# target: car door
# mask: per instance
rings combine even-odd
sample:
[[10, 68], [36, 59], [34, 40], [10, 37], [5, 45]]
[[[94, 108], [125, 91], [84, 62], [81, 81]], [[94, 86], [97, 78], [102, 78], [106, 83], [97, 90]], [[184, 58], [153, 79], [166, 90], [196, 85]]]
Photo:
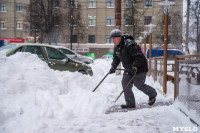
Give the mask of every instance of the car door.
[[64, 54], [58, 50], [54, 48], [49, 47], [45, 47], [46, 52], [47, 56], [47, 62], [50, 68], [54, 69], [55, 70], [66, 71], [64, 70], [73, 71], [73, 68], [68, 61], [68, 58], [64, 55], [66, 54]]

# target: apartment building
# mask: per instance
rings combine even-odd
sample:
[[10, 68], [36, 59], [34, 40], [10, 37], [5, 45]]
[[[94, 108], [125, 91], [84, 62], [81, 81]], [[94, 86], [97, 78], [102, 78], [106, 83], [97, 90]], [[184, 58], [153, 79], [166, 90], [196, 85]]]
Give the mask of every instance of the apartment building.
[[[84, 22], [87, 22], [85, 26], [85, 32], [86, 34], [84, 43], [96, 43], [98, 44], [111, 43], [111, 40], [109, 38], [109, 34], [112, 29], [116, 28], [115, 21], [115, 0], [100, 0], [102, 1], [94, 0], [89, 0], [83, 4], [82, 3], [83, 10], [82, 14]], [[143, 26], [151, 23], [157, 26], [153, 30], [153, 43], [158, 46], [162, 46], [164, 38], [164, 17], [163, 10], [162, 6], [158, 5], [158, 2], [160, 2], [163, 0], [138, 0], [137, 6], [138, 8], [137, 13], [135, 13], [135, 19], [137, 19], [140, 30], [137, 30], [135, 37], [135, 41], [139, 36], [143, 36], [141, 32], [145, 30], [148, 31], [150, 28]], [[169, 29], [169, 34], [168, 41], [171, 46], [175, 45], [175, 47], [179, 47], [181, 45], [182, 37], [182, 1], [178, 0], [173, 0], [177, 4], [170, 9], [169, 16], [169, 23], [168, 21]], [[129, 34], [133, 35], [133, 31], [129, 30], [131, 29], [133, 30], [131, 23], [132, 19], [128, 19], [132, 16], [126, 16], [125, 11], [129, 8], [130, 10], [130, 0], [121, 0], [121, 29], [124, 34]], [[147, 38], [147, 44], [149, 41], [149, 35]], [[136, 6], [132, 7], [135, 8]]]
[[[116, 5], [115, 0], [73, 0], [77, 3], [81, 4], [81, 17], [83, 24], [83, 36], [76, 35], [76, 29], [73, 36], [73, 42], [80, 44], [110, 44], [111, 40], [109, 36], [111, 30], [116, 28], [116, 24], [115, 11]], [[153, 24], [157, 26], [153, 30], [153, 41], [154, 47], [162, 47], [164, 38], [164, 20], [163, 7], [157, 4], [164, 0], [136, 0], [137, 4], [131, 7], [131, 0], [121, 0], [121, 29], [124, 34], [130, 34], [135, 36], [135, 41], [139, 36], [143, 36], [141, 32], [145, 30], [148, 31], [149, 29], [143, 25]], [[0, 32], [0, 38], [22, 38], [26, 39], [32, 31], [28, 28], [24, 28], [25, 24], [27, 26], [30, 24], [26, 22], [26, 12], [24, 6], [29, 4], [31, 0], [0, 0], [1, 9], [0, 10], [0, 25], [1, 23]], [[182, 0], [173, 0], [177, 4], [171, 8], [169, 14], [169, 23], [168, 21], [169, 29], [169, 37], [168, 39], [169, 47], [179, 48], [181, 47], [182, 37]], [[65, 27], [66, 31], [65, 34], [61, 34], [57, 35], [57, 42], [62, 43], [70, 43], [69, 28]], [[133, 19], [131, 18], [133, 14], [126, 14], [127, 10], [134, 7], [135, 12], [133, 18], [137, 19], [137, 30], [134, 30], [132, 23]], [[54, 0], [59, 4], [63, 0]], [[147, 42], [148, 44], [149, 37], [147, 37]], [[131, 9], [129, 12], [133, 10]]]
[[29, 1], [27, 0], [0, 0], [0, 38], [27, 38], [28, 35], [29, 37], [29, 32], [31, 31], [24, 30], [24, 26], [27, 25], [27, 24], [24, 17], [26, 13], [26, 11], [24, 8], [25, 5], [29, 4]]

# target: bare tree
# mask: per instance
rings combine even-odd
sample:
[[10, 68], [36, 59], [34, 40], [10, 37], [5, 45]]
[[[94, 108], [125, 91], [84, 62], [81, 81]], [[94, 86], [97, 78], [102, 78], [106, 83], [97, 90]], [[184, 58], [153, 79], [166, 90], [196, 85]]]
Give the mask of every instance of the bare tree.
[[196, 32], [194, 36], [196, 37], [192, 38], [194, 37], [190, 37], [191, 42], [192, 41], [195, 41], [197, 50], [197, 54], [198, 53], [200, 52], [199, 40], [199, 36], [200, 32], [199, 34], [200, 28], [200, 2], [199, 0], [195, 0], [192, 4], [190, 11], [191, 9], [191, 18], [192, 16], [191, 20], [193, 20], [192, 24], [191, 26], [192, 30]]
[[66, 7], [69, 7], [66, 9], [68, 9], [65, 15], [66, 20], [66, 24], [68, 27], [69, 31], [70, 45], [70, 49], [72, 49], [72, 44], [74, 41], [74, 37], [73, 39], [74, 34], [76, 37], [77, 35], [82, 36], [84, 32], [83, 24], [81, 16], [81, 4], [77, 2], [79, 1], [77, 0], [66, 0], [65, 3], [66, 3]]
[[[169, 27], [168, 43], [174, 44], [173, 45], [173, 47], [178, 48], [182, 47], [181, 46], [180, 44], [181, 44], [182, 37], [181, 30], [180, 30], [182, 27], [182, 18], [180, 12], [170, 12], [169, 16], [168, 17], [168, 26], [169, 24], [168, 29]], [[163, 28], [165, 24], [164, 23], [164, 13], [162, 19], [159, 19], [158, 23], [156, 25], [157, 29], [159, 29], [159, 32], [162, 34], [156, 34], [156, 37], [158, 40], [157, 44], [159, 42], [163, 42], [164, 44], [164, 37], [163, 32], [164, 34], [164, 28]]]
[[142, 4], [142, 2], [137, 0], [126, 0], [125, 7], [126, 7], [125, 10], [124, 15], [125, 23], [125, 27], [124, 27], [126, 32], [131, 33], [135, 39], [138, 35], [139, 36], [143, 29], [143, 23], [141, 23], [143, 19], [144, 14], [145, 10], [144, 12], [138, 11], [139, 10], [142, 8], [140, 4]]
[[61, 32], [63, 28], [63, 22], [62, 17], [63, 19], [64, 14], [62, 13], [60, 8], [62, 8], [59, 4], [59, 0], [30, 0], [30, 5], [27, 6], [28, 13], [27, 14], [28, 17], [27, 18], [30, 23], [30, 27], [31, 35], [33, 35], [35, 37], [39, 35], [40, 37], [40, 42], [42, 42], [45, 40], [50, 44], [52, 44], [52, 42], [57, 42], [56, 38], [57, 39], [59, 35], [59, 32]]

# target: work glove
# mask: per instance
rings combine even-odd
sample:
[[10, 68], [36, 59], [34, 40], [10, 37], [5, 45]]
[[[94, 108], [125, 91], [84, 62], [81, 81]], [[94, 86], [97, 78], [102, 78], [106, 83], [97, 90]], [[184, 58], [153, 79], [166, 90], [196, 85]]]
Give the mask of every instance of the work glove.
[[116, 71], [114, 67], [111, 67], [109, 71], [109, 75], [110, 74], [116, 73], [114, 72]]
[[137, 72], [137, 67], [133, 66], [132, 66], [129, 71], [128, 73], [131, 77], [132, 76]]

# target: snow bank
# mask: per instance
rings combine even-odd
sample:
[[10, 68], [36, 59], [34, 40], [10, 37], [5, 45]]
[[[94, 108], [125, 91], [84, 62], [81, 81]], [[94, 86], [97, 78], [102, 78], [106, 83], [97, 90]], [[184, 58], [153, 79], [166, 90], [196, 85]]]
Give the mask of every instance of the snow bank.
[[99, 80], [98, 77], [96, 82], [91, 82], [93, 81], [92, 77], [87, 75], [83, 75], [77, 72], [73, 73], [66, 71], [65, 72], [55, 71], [49, 68], [47, 64], [41, 60], [35, 55], [28, 53], [16, 53], [15, 55], [8, 57], [4, 56], [4, 54], [1, 54], [0, 59], [0, 74], [1, 72], [0, 81], [0, 125], [7, 125], [6, 131], [0, 131], [1, 133], [3, 132], [16, 131], [12, 129], [18, 129], [22, 128], [26, 133], [33, 129], [24, 129], [24, 125], [29, 124], [35, 124], [30, 128], [38, 128], [38, 126], [46, 126], [45, 121], [48, 120], [54, 121], [61, 120], [66, 120], [78, 117], [92, 117], [104, 114], [105, 110], [109, 105], [108, 102], [109, 102], [105, 95], [96, 93], [92, 93], [92, 90]]

